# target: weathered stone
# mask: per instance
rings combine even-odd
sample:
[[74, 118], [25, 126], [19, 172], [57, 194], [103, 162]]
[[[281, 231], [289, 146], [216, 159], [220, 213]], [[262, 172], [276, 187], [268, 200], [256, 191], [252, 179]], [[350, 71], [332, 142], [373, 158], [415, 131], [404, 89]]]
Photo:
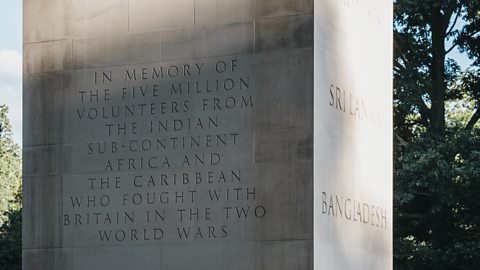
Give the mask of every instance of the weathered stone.
[[253, 6], [254, 0], [205, 0], [203, 1], [195, 1], [195, 26], [214, 25], [218, 25], [242, 22], [252, 22], [254, 18], [254, 10]]
[[23, 188], [23, 200], [25, 205], [29, 207], [23, 207], [23, 220], [22, 224], [23, 235], [22, 239], [23, 243], [23, 248], [28, 249], [57, 248], [62, 247], [62, 233], [63, 229], [62, 218], [62, 210], [63, 212], [61, 193], [62, 195], [62, 179], [58, 176], [26, 176]]
[[64, 0], [65, 3], [68, 3], [68, 12], [66, 15], [67, 27], [68, 35], [77, 38], [83, 38], [88, 37], [121, 34], [126, 34], [128, 30], [128, 10], [129, 0], [98, 0], [92, 1]]
[[172, 60], [198, 58], [206, 57], [221, 56], [249, 53], [253, 52], [254, 41], [253, 23], [234, 23], [230, 24], [198, 27], [172, 30], [167, 30], [162, 33], [162, 55], [164, 60]]
[[303, 14], [313, 14], [314, 0], [256, 0], [254, 7], [256, 17], [266, 17], [285, 16]]
[[300, 15], [296, 16], [286, 16], [256, 19], [255, 38], [255, 48], [256, 52], [261, 52], [270, 50], [281, 49], [306, 48], [313, 47], [313, 16], [309, 15]]
[[72, 40], [59, 40], [57, 41], [52, 41], [46, 42], [25, 44], [24, 49], [24, 70], [27, 74], [40, 73], [63, 71], [70, 70], [72, 63]]
[[194, 25], [194, 0], [166, 0], [162, 1], [152, 0], [136, 0], [136, 3], [130, 3], [129, 10], [129, 29], [133, 32], [140, 32], [157, 30], [175, 28], [189, 27]]
[[43, 1], [29, 0], [24, 1], [23, 18], [23, 42], [25, 43], [40, 42], [64, 39], [68, 31], [66, 21], [67, 16], [68, 2], [63, 0], [47, 0]]
[[59, 175], [61, 171], [62, 164], [61, 159], [61, 151], [60, 146], [56, 145], [41, 145], [43, 146], [23, 147], [23, 176], [46, 176]]
[[24, 2], [24, 119], [23, 174], [24, 178], [23, 269], [83, 270], [126, 269], [225, 270], [392, 269], [391, 142], [391, 26], [390, 3], [379, 1], [249, 0], [109, 0], [89, 1], [29, 0]]
[[257, 93], [257, 113], [256, 122], [257, 128], [262, 128], [268, 130], [272, 129], [301, 128], [311, 128], [314, 120], [310, 117], [313, 112], [313, 104], [311, 101], [313, 98], [313, 61], [312, 56], [313, 50], [308, 48], [302, 50], [284, 51], [280, 51], [257, 54], [256, 70], [257, 74], [257, 87], [264, 90]]
[[70, 250], [66, 249], [57, 248], [41, 249], [28, 249], [24, 248], [22, 254], [22, 269], [57, 270], [69, 269], [73, 269], [73, 261], [70, 255]]
[[28, 131], [24, 133], [23, 140], [24, 146], [33, 146], [47, 144], [58, 144], [62, 143], [63, 133], [63, 125], [62, 121], [63, 115], [63, 91], [69, 87], [70, 81], [70, 77], [66, 74], [59, 74], [45, 73], [43, 74], [31, 75], [25, 78], [24, 83], [24, 94], [23, 103], [24, 113], [23, 118], [25, 123], [29, 125]]
[[100, 67], [106, 67], [133, 64], [157, 62], [161, 60], [161, 37], [160, 32], [151, 32], [146, 33], [123, 35], [76, 40], [74, 40], [73, 65], [73, 69], [82, 69]]

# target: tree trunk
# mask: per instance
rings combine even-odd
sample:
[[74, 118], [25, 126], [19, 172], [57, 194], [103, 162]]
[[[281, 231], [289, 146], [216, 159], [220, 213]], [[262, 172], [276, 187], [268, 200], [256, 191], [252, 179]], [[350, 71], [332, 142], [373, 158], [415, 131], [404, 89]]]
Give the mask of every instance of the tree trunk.
[[432, 13], [431, 21], [432, 41], [432, 52], [431, 75], [432, 84], [430, 94], [431, 101], [430, 120], [429, 132], [435, 136], [442, 136], [445, 131], [445, 94], [446, 90], [445, 73], [445, 59], [446, 55], [445, 46], [445, 35], [446, 27], [439, 7], [434, 7]]
[[478, 108], [475, 112], [473, 116], [471, 118], [466, 126], [465, 130], [472, 130], [475, 125], [480, 119], [480, 108]]
[[[445, 46], [446, 30], [445, 19], [442, 14], [440, 5], [433, 8], [431, 18], [432, 46], [431, 81], [432, 84], [430, 94], [431, 101], [430, 118], [430, 125], [427, 130], [433, 138], [442, 141], [445, 133], [445, 94], [446, 90], [445, 71], [445, 61], [446, 55]], [[448, 231], [449, 214], [445, 207], [440, 204], [438, 197], [442, 194], [434, 194], [432, 202], [433, 207], [439, 207], [441, 210], [432, 213], [431, 227], [432, 231], [431, 239], [433, 247], [444, 247], [447, 237], [444, 233]], [[443, 187], [448, 180], [441, 176], [437, 180]]]

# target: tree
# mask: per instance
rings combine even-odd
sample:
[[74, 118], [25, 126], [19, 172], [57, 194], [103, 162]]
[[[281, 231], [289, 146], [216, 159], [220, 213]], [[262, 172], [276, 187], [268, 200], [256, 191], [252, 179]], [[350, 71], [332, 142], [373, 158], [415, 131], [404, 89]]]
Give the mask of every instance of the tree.
[[[446, 101], [461, 98], [459, 88], [454, 87], [458, 79], [459, 67], [455, 61], [447, 56], [455, 49], [459, 49], [470, 56], [474, 61], [470, 72], [478, 77], [478, 67], [480, 67], [480, 46], [479, 41], [480, 25], [479, 2], [467, 0], [405, 0], [396, 5], [394, 26], [395, 50], [395, 62], [394, 67], [396, 103], [396, 114], [395, 123], [397, 127], [418, 124], [424, 127], [432, 135], [442, 135], [446, 128]], [[471, 128], [480, 117], [478, 106], [478, 95], [479, 89], [467, 89], [472, 98], [476, 98], [477, 106], [476, 111], [472, 118]]]
[[8, 109], [4, 104], [0, 108], [0, 270], [10, 270], [21, 269], [21, 207], [20, 187], [21, 185], [21, 159], [18, 145], [13, 142], [11, 126], [7, 117]]
[[[22, 256], [22, 209], [20, 208], [18, 209], [12, 209], [6, 212], [6, 220], [0, 227], [0, 270], [21, 270], [22, 262], [21, 264]], [[15, 200], [20, 204], [20, 196]]]
[[19, 146], [12, 140], [12, 131], [8, 116], [8, 107], [4, 105], [0, 105], [0, 226], [5, 220], [6, 217], [2, 214], [11, 209], [16, 209], [20, 206], [18, 201], [15, 200], [15, 196], [19, 191], [21, 183], [21, 159]]
[[[394, 257], [396, 269], [480, 269], [480, 260], [477, 255], [480, 249], [480, 204], [476, 199], [480, 193], [480, 132], [479, 128], [480, 110], [480, 1], [460, 0], [405, 0], [396, 2], [394, 18], [394, 127], [397, 140], [403, 142], [395, 147], [394, 171]], [[469, 56], [473, 63], [464, 71], [449, 55], [457, 49]]]

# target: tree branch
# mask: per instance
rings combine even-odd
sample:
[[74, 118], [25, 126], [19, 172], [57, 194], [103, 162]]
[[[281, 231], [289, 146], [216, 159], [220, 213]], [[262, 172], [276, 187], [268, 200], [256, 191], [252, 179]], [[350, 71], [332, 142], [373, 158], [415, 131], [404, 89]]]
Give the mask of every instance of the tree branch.
[[446, 53], [444, 54], [449, 54], [457, 45], [458, 47], [458, 43], [456, 42], [454, 42], [451, 47], [447, 50], [446, 49]]
[[405, 55], [403, 54], [398, 57], [399, 58], [403, 61], [403, 64], [398, 61], [395, 61], [394, 66], [394, 67], [402, 70], [406, 70], [406, 64], [410, 63], [409, 62]]
[[446, 36], [449, 36], [454, 28], [460, 15], [461, 11], [461, 6], [459, 6], [459, 7], [454, 20], [448, 31], [446, 32]]
[[473, 128], [480, 118], [480, 108], [477, 108], [477, 109], [470, 119], [465, 128], [465, 130], [472, 130]]
[[[450, 48], [446, 51], [446, 54], [450, 53], [455, 47], [459, 45], [459, 43], [458, 42], [454, 42]], [[480, 30], [473, 32], [467, 36], [466, 37], [466, 38], [470, 38], [479, 33], [480, 33]]]
[[[457, 4], [455, 0], [451, 1], [448, 1], [448, 3], [445, 9], [444, 13], [442, 17], [442, 27], [445, 31], [447, 29], [450, 22], [450, 20], [455, 10], [459, 9], [458, 10], [457, 17], [461, 9], [462, 5], [458, 5], [460, 6], [457, 8]], [[448, 31], [444, 32], [447, 33], [448, 33]]]
[[419, 88], [415, 88], [416, 93], [417, 91], [418, 96], [416, 96], [417, 103], [419, 107], [419, 111], [421, 118], [422, 123], [426, 128], [428, 125], [428, 120], [429, 120], [431, 116], [430, 113], [430, 109], [422, 98], [423, 94], [424, 95]]
[[394, 134], [398, 142], [397, 145], [404, 146], [408, 146], [408, 142], [405, 140], [395, 132], [394, 133]]

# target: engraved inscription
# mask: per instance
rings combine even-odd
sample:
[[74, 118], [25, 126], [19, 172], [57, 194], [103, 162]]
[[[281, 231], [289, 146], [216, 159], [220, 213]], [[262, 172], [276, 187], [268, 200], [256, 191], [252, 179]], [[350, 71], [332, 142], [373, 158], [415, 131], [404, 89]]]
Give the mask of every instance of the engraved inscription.
[[338, 111], [342, 112], [346, 114], [350, 117], [354, 119], [363, 120], [368, 121], [373, 124], [381, 125], [383, 121], [380, 114], [380, 110], [375, 108], [371, 107], [369, 102], [357, 95], [338, 86], [339, 85], [331, 84], [329, 88], [329, 106], [334, 109]]
[[258, 226], [269, 213], [259, 189], [255, 174], [253, 138], [254, 134], [253, 115], [255, 107], [255, 83], [248, 67], [248, 59], [244, 62], [237, 59], [219, 59], [185, 63], [162, 64], [107, 70], [95, 70], [86, 75], [78, 74], [80, 82], [67, 99], [71, 101], [67, 111], [70, 126], [78, 130], [92, 131], [85, 138], [73, 132], [67, 136], [72, 148], [71, 155], [72, 164], [64, 180], [64, 213], [62, 219], [66, 241], [79, 245], [89, 245], [160, 241], [167, 242], [236, 239], [249, 239], [245, 227]]
[[321, 213], [325, 215], [335, 217], [356, 223], [367, 224], [382, 229], [387, 229], [387, 209], [369, 203], [356, 200], [352, 198], [329, 193], [322, 191], [321, 204]]

